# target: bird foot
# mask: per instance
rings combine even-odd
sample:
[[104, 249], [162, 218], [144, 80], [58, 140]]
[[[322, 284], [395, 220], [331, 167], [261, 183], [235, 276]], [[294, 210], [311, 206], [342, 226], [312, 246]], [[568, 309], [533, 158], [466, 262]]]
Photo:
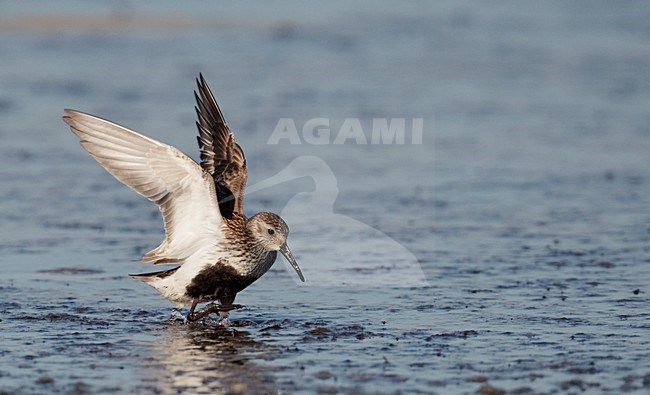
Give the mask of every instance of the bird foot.
[[[213, 303], [211, 303], [198, 312], [194, 313], [190, 313], [186, 316], [187, 322], [195, 322], [210, 315], [214, 313], [226, 313], [232, 310], [240, 309], [246, 306], [237, 304], [227, 305], [220, 305]], [[225, 319], [227, 322], [227, 315]]]

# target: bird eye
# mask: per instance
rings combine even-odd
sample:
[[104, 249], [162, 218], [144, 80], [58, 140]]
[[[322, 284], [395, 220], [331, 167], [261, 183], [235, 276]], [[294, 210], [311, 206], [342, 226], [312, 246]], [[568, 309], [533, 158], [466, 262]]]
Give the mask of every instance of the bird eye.
[[271, 228], [267, 229], [267, 231], [269, 235], [273, 235], [275, 233], [274, 229], [269, 229]]

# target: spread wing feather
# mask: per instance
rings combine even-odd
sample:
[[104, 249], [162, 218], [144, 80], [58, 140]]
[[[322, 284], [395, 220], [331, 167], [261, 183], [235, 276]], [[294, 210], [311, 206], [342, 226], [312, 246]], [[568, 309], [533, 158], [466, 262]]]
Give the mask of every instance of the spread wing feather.
[[223, 223], [216, 198], [215, 186], [209, 174], [202, 170], [197, 163], [175, 148], [137, 133], [117, 124], [92, 115], [73, 110], [65, 110], [63, 119], [80, 139], [80, 143], [94, 159], [119, 181], [156, 204], [162, 213], [166, 236], [162, 243], [155, 249], [146, 254], [141, 260], [155, 264], [182, 263], [205, 245], [213, 245], [215, 239], [223, 237], [221, 227]]
[[215, 99], [202, 75], [197, 79], [198, 91], [194, 93], [197, 104], [195, 108], [197, 113], [198, 142], [201, 154], [201, 167], [212, 176], [214, 180], [221, 213], [223, 217], [231, 219], [234, 212], [243, 214], [243, 199], [247, 176], [246, 162], [244, 154], [225, 122], [223, 115]]

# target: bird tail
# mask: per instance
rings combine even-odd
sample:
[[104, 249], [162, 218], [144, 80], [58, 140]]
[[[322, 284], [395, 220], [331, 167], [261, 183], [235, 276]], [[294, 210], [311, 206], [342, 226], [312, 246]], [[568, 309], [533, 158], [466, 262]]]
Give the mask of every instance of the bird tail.
[[146, 283], [151, 283], [168, 277], [175, 273], [180, 267], [180, 266], [168, 270], [149, 273], [137, 274], [129, 274], [130, 277], [140, 280]]

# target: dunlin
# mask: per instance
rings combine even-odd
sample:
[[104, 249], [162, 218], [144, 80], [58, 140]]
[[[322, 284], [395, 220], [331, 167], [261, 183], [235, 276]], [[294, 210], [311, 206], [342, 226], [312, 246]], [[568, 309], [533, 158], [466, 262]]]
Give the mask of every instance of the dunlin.
[[[268, 212], [260, 212], [249, 218], [243, 213], [243, 199], [247, 175], [245, 155], [227, 125], [220, 109], [202, 75], [197, 79], [198, 95], [195, 91], [199, 148], [201, 160], [200, 165], [175, 148], [98, 117], [74, 110], [65, 109], [63, 119], [80, 139], [80, 143], [94, 159], [119, 181], [156, 204], [162, 213], [166, 237], [159, 246], [144, 255], [140, 261], [156, 264], [174, 264], [179, 266], [166, 270], [130, 276], [143, 281], [157, 290], [179, 308], [190, 305], [187, 320], [194, 321], [216, 311], [223, 318], [227, 318], [229, 310], [238, 306], [233, 304], [237, 293], [249, 286], [271, 268], [279, 250], [293, 267], [303, 282], [304, 277], [286, 242], [289, 232], [287, 224], [278, 215]], [[196, 304], [215, 301], [202, 311], [195, 313]]]

